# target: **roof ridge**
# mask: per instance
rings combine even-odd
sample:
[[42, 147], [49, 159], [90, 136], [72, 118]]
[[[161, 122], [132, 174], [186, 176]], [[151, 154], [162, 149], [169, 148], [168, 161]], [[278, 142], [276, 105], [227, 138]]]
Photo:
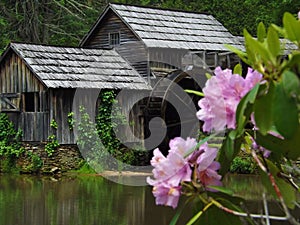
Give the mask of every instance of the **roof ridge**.
[[187, 10], [172, 8], [165, 8], [161, 6], [150, 6], [134, 4], [127, 4], [116, 2], [112, 2], [114, 3], [109, 3], [110, 6], [116, 5], [120, 5], [132, 7], [144, 8], [160, 10], [167, 11], [179, 12], [195, 14], [199, 14], [211, 16], [213, 15], [206, 12], [191, 11]]
[[111, 50], [116, 51], [112, 48], [94, 48], [88, 47], [72, 46], [56, 45], [45, 44], [33, 43], [28, 43], [12, 41], [11, 43], [10, 41], [10, 45], [14, 46], [15, 45], [20, 45], [37, 46], [50, 47], [55, 48], [59, 48], [74, 49], [81, 50], [79, 49], [90, 50], [96, 51], [105, 50]]

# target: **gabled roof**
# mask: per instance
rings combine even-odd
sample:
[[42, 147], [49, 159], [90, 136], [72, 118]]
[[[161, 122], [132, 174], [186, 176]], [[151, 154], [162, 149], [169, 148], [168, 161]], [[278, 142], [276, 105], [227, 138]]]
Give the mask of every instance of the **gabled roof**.
[[59, 47], [27, 44], [11, 43], [10, 45], [0, 60], [0, 64], [3, 61], [7, 53], [12, 50], [23, 59], [25, 63], [29, 68], [46, 87], [51, 88], [96, 88], [119, 89], [141, 89], [145, 90], [152, 89], [138, 73], [135, 69], [134, 69], [114, 50], [91, 49], [64, 47]]
[[173, 48], [194, 50], [229, 51], [224, 46], [224, 44], [229, 44], [241, 49], [244, 48], [237, 38], [230, 33], [226, 28], [211, 15], [189, 12], [177, 11], [164, 9], [150, 8], [129, 5], [115, 4], [109, 4], [103, 14], [99, 17], [98, 21], [91, 30], [87, 37], [81, 42], [84, 43], [92, 34], [95, 29], [100, 23], [104, 16], [110, 9], [115, 12], [144, 43], [147, 47], [168, 48]]

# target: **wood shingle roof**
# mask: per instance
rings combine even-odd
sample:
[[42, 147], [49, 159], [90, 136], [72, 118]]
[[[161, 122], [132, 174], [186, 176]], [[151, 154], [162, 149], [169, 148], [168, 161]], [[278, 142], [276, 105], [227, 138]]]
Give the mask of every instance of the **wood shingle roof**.
[[[64, 47], [59, 47], [27, 44], [11, 43], [7, 51], [11, 49], [24, 60], [27, 65], [36, 76], [49, 88], [96, 88], [119, 89], [135, 89], [150, 90], [151, 88], [139, 74], [136, 70], [131, 67], [129, 63], [125, 60], [114, 50], [91, 49]], [[5, 53], [0, 61], [0, 63], [5, 56]]]
[[[194, 50], [228, 51], [228, 49], [224, 47], [224, 44], [229, 44], [238, 48], [243, 49], [242, 45], [237, 38], [230, 33], [225, 27], [212, 16], [198, 13], [177, 11], [165, 9], [149, 8], [129, 5], [115, 4], [110, 4], [104, 13], [104, 14], [110, 9], [114, 11], [131, 29], [133, 32], [137, 34], [147, 47], [154, 48], [170, 48]], [[96, 26], [101, 22], [100, 21], [94, 25]]]

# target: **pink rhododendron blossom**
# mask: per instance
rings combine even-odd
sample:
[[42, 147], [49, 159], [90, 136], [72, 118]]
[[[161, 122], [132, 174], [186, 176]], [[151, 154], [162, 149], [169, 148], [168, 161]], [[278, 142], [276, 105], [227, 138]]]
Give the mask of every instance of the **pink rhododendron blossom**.
[[206, 186], [221, 186], [222, 184], [221, 179], [221, 175], [219, 175], [216, 171], [220, 169], [220, 165], [219, 163], [214, 161], [204, 170], [200, 170], [199, 169], [198, 178], [208, 191], [213, 191], [211, 192], [217, 191], [214, 189]]
[[179, 186], [173, 187], [171, 186], [167, 183], [161, 183], [159, 184], [153, 188], [153, 194], [156, 200], [156, 204], [159, 205], [166, 205], [175, 208], [177, 207], [181, 192], [181, 187]]
[[197, 159], [198, 169], [199, 171], [203, 171], [207, 169], [213, 162], [216, 157], [218, 152], [217, 148], [210, 148], [207, 143], [204, 143], [204, 144], [200, 146], [200, 150], [202, 150], [202, 152]]
[[206, 83], [203, 92], [205, 97], [201, 99], [198, 103], [200, 109], [197, 113], [197, 117], [204, 122], [203, 127], [203, 131], [207, 132], [224, 130], [227, 126], [227, 128], [235, 129], [236, 123], [235, 119], [236, 115], [236, 110], [238, 105], [240, 101], [255, 85], [261, 81], [262, 75], [253, 69], [249, 68], [247, 73], [246, 78], [236, 74], [232, 74], [232, 71], [228, 69], [223, 70], [219, 67], [217, 67], [214, 72], [216, 76], [211, 77]]
[[[190, 138], [185, 139], [178, 137], [171, 140], [169, 144], [170, 149], [166, 158], [159, 149], [155, 149], [153, 153], [153, 157], [150, 164], [154, 167], [152, 171], [154, 179], [147, 177], [147, 183], [153, 186], [153, 194], [156, 199], [156, 204], [168, 205], [174, 208], [176, 207], [181, 193], [181, 182], [190, 182], [192, 179], [193, 168], [195, 170], [199, 180], [205, 188], [210, 185], [221, 185], [221, 176], [216, 172], [220, 167], [219, 163], [214, 161], [217, 155], [217, 148], [210, 148], [207, 143], [202, 144], [199, 149], [196, 149], [193, 153], [186, 157], [186, 153], [197, 146], [196, 139]], [[207, 190], [211, 190], [208, 187]]]

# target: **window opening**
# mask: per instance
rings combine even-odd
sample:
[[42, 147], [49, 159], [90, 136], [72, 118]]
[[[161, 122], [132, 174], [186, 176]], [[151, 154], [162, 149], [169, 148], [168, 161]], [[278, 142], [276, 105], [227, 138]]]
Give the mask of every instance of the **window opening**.
[[37, 111], [35, 110], [36, 98], [35, 92], [26, 92], [28, 93], [24, 93], [24, 99], [25, 103], [24, 104], [24, 108], [26, 112], [33, 112]]
[[111, 47], [117, 46], [120, 45], [120, 33], [118, 32], [114, 33], [110, 33], [109, 36], [109, 43]]

